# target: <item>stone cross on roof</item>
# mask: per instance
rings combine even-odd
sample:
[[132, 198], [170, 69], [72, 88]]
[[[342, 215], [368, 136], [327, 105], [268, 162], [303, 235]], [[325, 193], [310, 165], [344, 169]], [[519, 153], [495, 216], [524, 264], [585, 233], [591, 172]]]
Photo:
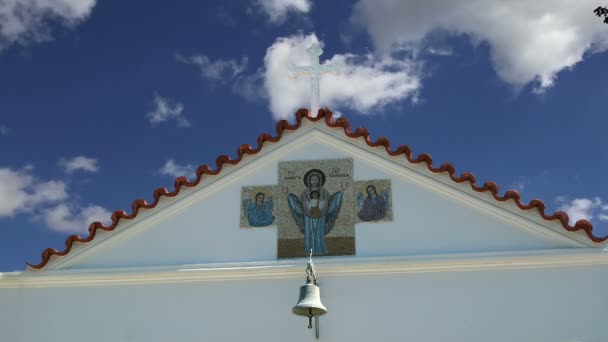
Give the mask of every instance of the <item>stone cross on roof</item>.
[[334, 75], [338, 75], [344, 67], [340, 63], [327, 64], [329, 63], [320, 64], [319, 57], [323, 52], [319, 44], [312, 44], [306, 51], [310, 59], [310, 66], [297, 66], [292, 63], [289, 67], [288, 77], [294, 79], [302, 75], [311, 76], [310, 85], [310, 112], [313, 117], [316, 117], [320, 106], [320, 75], [324, 73], [330, 73]]

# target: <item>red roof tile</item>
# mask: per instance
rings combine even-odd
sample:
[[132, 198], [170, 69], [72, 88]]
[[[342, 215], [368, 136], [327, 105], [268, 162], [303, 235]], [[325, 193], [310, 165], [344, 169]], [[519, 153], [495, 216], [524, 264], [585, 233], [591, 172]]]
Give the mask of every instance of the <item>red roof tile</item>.
[[507, 190], [504, 195], [500, 195], [498, 186], [495, 182], [489, 181], [478, 187], [475, 177], [472, 173], [467, 172], [457, 176], [454, 166], [450, 163], [444, 163], [438, 167], [432, 166], [432, 157], [428, 154], [421, 154], [414, 158], [411, 149], [403, 144], [392, 151], [388, 138], [382, 137], [372, 142], [367, 128], [358, 128], [352, 131], [348, 121], [344, 118], [333, 119], [332, 113], [328, 108], [318, 110], [318, 117], [312, 117], [306, 109], [301, 109], [296, 112], [296, 123], [292, 125], [286, 120], [279, 121], [276, 126], [277, 133], [275, 136], [265, 133], [258, 136], [256, 149], [246, 144], [241, 145], [237, 151], [237, 159], [232, 159], [225, 155], [218, 156], [216, 160], [216, 167], [213, 171], [208, 165], [200, 165], [196, 172], [196, 179], [190, 181], [184, 176], [176, 178], [174, 182], [175, 189], [170, 192], [165, 188], [158, 188], [153, 193], [154, 203], [148, 203], [142, 199], [136, 199], [131, 206], [131, 215], [122, 210], [115, 211], [111, 217], [112, 222], [109, 226], [105, 226], [99, 222], [92, 223], [89, 227], [89, 234], [86, 238], [75, 235], [69, 236], [64, 243], [66, 247], [62, 252], [52, 248], [45, 249], [42, 254], [42, 259], [39, 264], [26, 264], [33, 269], [42, 269], [49, 261], [52, 256], [66, 256], [72, 248], [74, 243], [88, 243], [94, 239], [98, 230], [113, 231], [121, 220], [133, 219], [137, 216], [140, 209], [150, 209], [156, 207], [161, 197], [174, 197], [178, 195], [182, 187], [194, 187], [198, 185], [204, 175], [216, 175], [220, 173], [224, 164], [234, 165], [240, 162], [244, 154], [256, 154], [260, 152], [265, 142], [276, 142], [280, 140], [284, 131], [291, 131], [299, 128], [304, 118], [314, 122], [324, 119], [327, 126], [334, 128], [343, 128], [345, 134], [351, 138], [364, 138], [368, 146], [373, 147], [383, 146], [388, 154], [392, 156], [403, 155], [412, 164], [425, 163], [429, 171], [436, 173], [448, 172], [451, 180], [457, 183], [468, 182], [473, 190], [477, 192], [484, 192], [489, 191], [497, 201], [503, 202], [512, 199], [520, 209], [527, 210], [536, 209], [542, 218], [546, 220], [558, 220], [565, 229], [571, 232], [583, 230], [590, 239], [595, 242], [602, 242], [607, 240], [608, 236], [600, 237], [593, 235], [593, 226], [588, 220], [578, 220], [574, 226], [569, 225], [569, 218], [566, 213], [559, 211], [549, 214], [544, 213], [546, 207], [543, 201], [535, 199], [526, 204], [521, 201], [519, 193], [514, 190]]

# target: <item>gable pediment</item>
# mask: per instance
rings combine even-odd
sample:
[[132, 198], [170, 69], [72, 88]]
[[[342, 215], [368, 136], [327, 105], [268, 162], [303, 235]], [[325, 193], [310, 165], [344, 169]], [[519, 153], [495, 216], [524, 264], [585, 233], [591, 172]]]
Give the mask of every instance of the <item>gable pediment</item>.
[[[139, 209], [135, 219], [121, 220], [113, 231], [97, 230], [95, 239], [86, 244], [74, 243], [67, 256], [53, 259], [47, 269], [135, 267], [218, 263], [272, 261], [278, 258], [303, 256], [305, 242], [297, 241], [298, 228], [305, 240], [306, 223], [298, 226], [296, 212], [300, 209], [302, 221], [331, 222], [330, 200], [338, 193], [342, 193], [336, 222], [327, 235], [328, 248], [330, 239], [343, 249], [337, 255], [351, 255], [355, 257], [383, 257], [475, 253], [509, 252], [594, 247], [602, 245], [588, 239], [584, 231], [570, 232], [563, 229], [559, 221], [548, 221], [534, 211], [522, 211], [515, 200], [497, 202], [492, 193], [475, 191], [467, 182], [457, 183], [451, 180], [448, 172], [430, 172], [424, 162], [411, 164], [398, 149], [391, 154], [386, 152], [387, 144], [380, 141], [372, 148], [366, 131], [346, 132], [340, 127], [332, 127], [322, 122], [311, 122], [300, 117], [296, 129], [286, 130], [287, 123], [279, 123], [279, 137], [266, 136], [256, 150], [242, 146], [237, 163], [224, 157], [220, 170], [207, 172], [194, 187], [180, 187], [178, 196], [160, 197], [152, 209]], [[311, 191], [303, 198], [306, 189], [300, 179], [288, 184], [282, 165], [292, 165], [294, 180], [313, 169], [319, 169], [329, 175], [332, 168], [341, 169], [338, 173], [349, 177], [328, 177], [324, 198], [310, 201]], [[269, 213], [254, 205], [255, 198], [250, 195], [249, 204], [262, 226], [247, 226], [244, 189], [255, 195], [262, 188], [277, 204]], [[366, 186], [375, 185], [380, 199], [367, 201]], [[299, 204], [290, 207], [284, 185], [292, 185], [292, 194]], [[390, 220], [383, 216], [378, 202], [390, 207]], [[309, 223], [309, 227], [317, 227], [317, 223]], [[364, 210], [368, 216], [360, 215]]]

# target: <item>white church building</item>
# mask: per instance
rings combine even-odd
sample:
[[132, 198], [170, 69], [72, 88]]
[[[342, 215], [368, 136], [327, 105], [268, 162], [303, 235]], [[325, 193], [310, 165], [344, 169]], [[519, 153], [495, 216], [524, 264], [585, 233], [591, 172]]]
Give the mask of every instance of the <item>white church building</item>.
[[[407, 146], [392, 147], [386, 138], [373, 139], [365, 128], [352, 129], [344, 118], [334, 119], [330, 111], [322, 108], [315, 117], [306, 110], [297, 111], [295, 123], [279, 122], [275, 133], [259, 135], [257, 146], [241, 145], [236, 159], [218, 156], [216, 168], [200, 166], [196, 179], [177, 178], [175, 190], [158, 189], [154, 194], [155, 202], [134, 201], [131, 212], [115, 212], [110, 226], [92, 224], [89, 237], [69, 237], [64, 251], [46, 250], [41, 261], [20, 272], [0, 273], [0, 342], [92, 342], [311, 341], [317, 338], [322, 341], [507, 342], [608, 342], [608, 331], [606, 327], [608, 267], [605, 239], [592, 235], [592, 227], [586, 220], [570, 227], [567, 215], [545, 213], [543, 202], [522, 203], [514, 190], [501, 194], [493, 183], [478, 186], [471, 174], [458, 175], [450, 165], [434, 166], [429, 155], [414, 155]], [[308, 330], [308, 318], [291, 312], [299, 300], [300, 287], [306, 284], [310, 249], [323, 305], [328, 311]]]

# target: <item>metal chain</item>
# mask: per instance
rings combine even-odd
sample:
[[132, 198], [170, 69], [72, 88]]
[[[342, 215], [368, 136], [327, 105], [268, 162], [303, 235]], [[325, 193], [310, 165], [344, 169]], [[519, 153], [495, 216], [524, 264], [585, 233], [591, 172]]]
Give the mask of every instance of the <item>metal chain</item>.
[[312, 278], [312, 282], [314, 285], [318, 285], [317, 280], [315, 273], [314, 266], [312, 259], [312, 249], [311, 249], [309, 257], [309, 259], [306, 270], [307, 276], [307, 282], [311, 283], [311, 276]]

